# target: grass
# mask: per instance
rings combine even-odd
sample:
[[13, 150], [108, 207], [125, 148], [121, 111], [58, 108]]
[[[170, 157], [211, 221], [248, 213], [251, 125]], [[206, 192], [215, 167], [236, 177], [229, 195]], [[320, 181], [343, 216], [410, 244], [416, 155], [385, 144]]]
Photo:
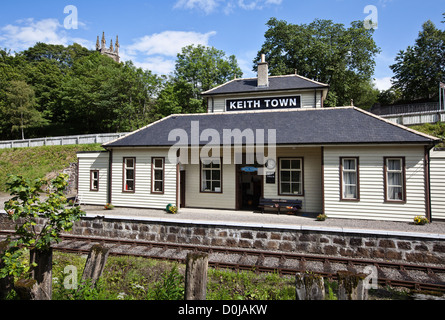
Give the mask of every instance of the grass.
[[[64, 274], [65, 266], [72, 265], [76, 267], [79, 281], [86, 261], [86, 256], [55, 252], [53, 261], [53, 277], [54, 281], [53, 300], [184, 300], [184, 283], [185, 265], [164, 261], [159, 261], [134, 257], [109, 257], [102, 277], [95, 289], [87, 285], [80, 285], [78, 291], [64, 289], [64, 279], [69, 274]], [[236, 272], [209, 268], [208, 273], [207, 300], [295, 300], [295, 282], [294, 277], [281, 277], [276, 274], [258, 274], [250, 271]]]
[[[445, 139], [445, 123], [439, 123], [435, 124], [427, 124], [415, 126], [410, 127], [413, 129], [429, 135], [430, 135], [443, 139]], [[445, 143], [441, 142], [437, 147], [443, 148], [445, 147]]]
[[[143, 300], [184, 300], [184, 283], [185, 265], [166, 261], [159, 261], [140, 257], [120, 256], [109, 256], [103, 274], [95, 286], [88, 282], [82, 283], [81, 278], [86, 261], [87, 255], [71, 254], [54, 251], [53, 256], [53, 295], [52, 300]], [[231, 301], [242, 300], [246, 301], [287, 300], [296, 300], [295, 276], [281, 277], [277, 274], [265, 273], [258, 274], [253, 271], [243, 271], [239, 272], [222, 269], [208, 268], [207, 301]], [[410, 291], [402, 288], [396, 289], [388, 287], [369, 291], [369, 300], [412, 300]], [[336, 281], [325, 279], [326, 295], [326, 300], [337, 300], [338, 285]], [[66, 289], [65, 284], [73, 284], [73, 278], [77, 279], [77, 289]], [[14, 300], [18, 298], [13, 290], [6, 300]], [[72, 271], [77, 272], [74, 278]]]
[[93, 144], [91, 145], [52, 146], [26, 148], [0, 149], [0, 192], [4, 192], [8, 174], [19, 175], [29, 179], [43, 178], [48, 174], [52, 172], [62, 170], [68, 167], [70, 163], [77, 162], [76, 153], [80, 151], [90, 151], [101, 150], [100, 144]]

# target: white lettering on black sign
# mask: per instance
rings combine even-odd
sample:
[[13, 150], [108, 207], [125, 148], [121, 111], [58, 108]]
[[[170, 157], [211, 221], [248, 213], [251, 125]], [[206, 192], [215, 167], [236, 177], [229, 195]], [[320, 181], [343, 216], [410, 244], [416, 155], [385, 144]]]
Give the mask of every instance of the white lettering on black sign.
[[226, 111], [230, 112], [231, 111], [269, 110], [277, 109], [294, 108], [301, 108], [301, 96], [292, 96], [290, 97], [262, 98], [254, 99], [228, 100], [226, 100]]

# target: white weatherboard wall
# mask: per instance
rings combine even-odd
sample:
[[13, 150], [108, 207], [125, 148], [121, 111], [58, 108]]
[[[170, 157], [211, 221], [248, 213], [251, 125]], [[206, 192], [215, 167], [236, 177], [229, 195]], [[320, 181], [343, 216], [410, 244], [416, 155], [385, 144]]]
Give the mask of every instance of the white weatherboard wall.
[[302, 212], [318, 213], [322, 213], [322, 172], [321, 168], [322, 162], [321, 147], [311, 148], [301, 148], [297, 147], [293, 148], [285, 148], [277, 147], [277, 157], [276, 162], [278, 167], [279, 158], [303, 158], [304, 160], [303, 170], [304, 188], [304, 196], [287, 196], [279, 195], [278, 187], [279, 173], [276, 172], [276, 184], [266, 184], [266, 176], [264, 179], [264, 198], [279, 199], [296, 199], [304, 201], [303, 202]]
[[431, 151], [430, 171], [431, 187], [432, 219], [445, 219], [445, 151]]
[[227, 209], [236, 210], [236, 165], [223, 165], [222, 170], [223, 170], [222, 183], [222, 193], [208, 193], [200, 192], [201, 181], [200, 180], [200, 164], [190, 164], [184, 166], [186, 171], [186, 206], [189, 207], [203, 208], [222, 209]]
[[[168, 149], [113, 149], [112, 176], [112, 205], [119, 207], [150, 208], [157, 209], [165, 209], [168, 204], [176, 205], [177, 181], [177, 165], [169, 163], [168, 158]], [[165, 157], [165, 171], [164, 194], [151, 194], [152, 157]], [[134, 193], [129, 193], [123, 192], [123, 159], [128, 157], [136, 159], [135, 171], [136, 179]]]
[[[328, 216], [340, 218], [369, 219], [400, 221], [412, 221], [415, 216], [425, 216], [426, 211], [425, 202], [424, 165], [424, 146], [400, 147], [396, 146], [388, 147], [324, 147], [324, 178], [325, 200], [325, 212]], [[403, 204], [395, 203], [384, 203], [384, 157], [406, 157], [406, 192], [407, 202]], [[360, 202], [340, 201], [340, 157], [359, 157], [360, 185]]]
[[[81, 204], [96, 205], [105, 205], [107, 202], [108, 169], [109, 161], [109, 152], [93, 152], [91, 153], [81, 153], [77, 154], [79, 166], [78, 169], [79, 172], [78, 177], [78, 194]], [[99, 170], [99, 191], [90, 191], [90, 174], [91, 170]]]

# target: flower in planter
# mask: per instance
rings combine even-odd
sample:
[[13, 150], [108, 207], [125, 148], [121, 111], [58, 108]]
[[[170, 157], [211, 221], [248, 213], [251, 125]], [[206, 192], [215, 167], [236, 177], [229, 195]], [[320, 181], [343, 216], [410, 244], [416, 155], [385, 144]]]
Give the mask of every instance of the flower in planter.
[[426, 217], [420, 216], [416, 216], [414, 219], [414, 223], [417, 225], [424, 225], [429, 223], [429, 221]]
[[177, 214], [178, 210], [179, 209], [175, 206], [171, 206], [169, 209], [169, 212], [172, 214]]
[[109, 203], [107, 203], [104, 207], [105, 210], [113, 210], [114, 208], [114, 206]]

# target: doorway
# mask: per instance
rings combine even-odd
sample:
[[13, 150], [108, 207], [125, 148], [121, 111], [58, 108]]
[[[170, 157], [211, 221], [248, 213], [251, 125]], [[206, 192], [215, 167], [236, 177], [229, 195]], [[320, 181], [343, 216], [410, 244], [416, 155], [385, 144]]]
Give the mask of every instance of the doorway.
[[237, 172], [237, 210], [245, 210], [252, 211], [258, 209], [259, 201], [262, 196], [263, 192], [263, 176], [258, 175], [258, 167], [254, 166], [248, 166], [238, 165]]
[[186, 171], [180, 171], [180, 208], [185, 208], [186, 206]]

